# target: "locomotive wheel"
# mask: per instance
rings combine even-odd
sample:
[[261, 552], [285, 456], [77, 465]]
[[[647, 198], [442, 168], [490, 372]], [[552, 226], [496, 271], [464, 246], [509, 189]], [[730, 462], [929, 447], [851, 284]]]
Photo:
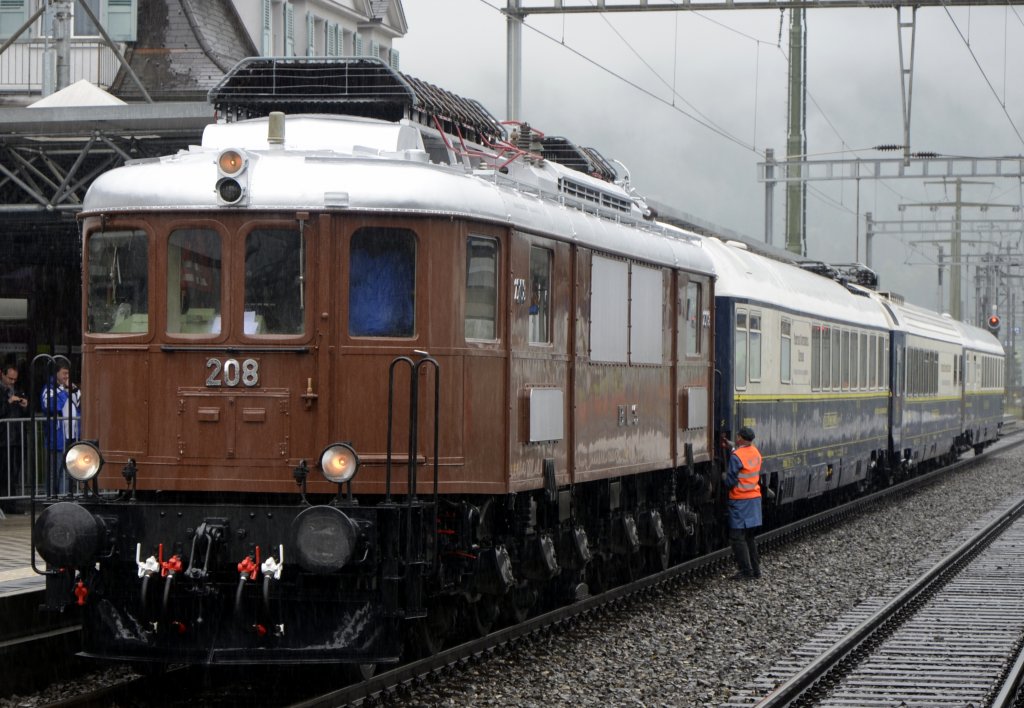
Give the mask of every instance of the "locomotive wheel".
[[469, 635], [474, 638], [483, 637], [490, 633], [495, 623], [499, 619], [501, 609], [498, 599], [491, 596], [484, 595], [474, 602], [467, 602], [464, 607], [466, 619], [465, 626]]
[[346, 664], [342, 665], [342, 673], [345, 680], [349, 683], [360, 683], [368, 680], [376, 674], [377, 664], [372, 663], [366, 664]]
[[505, 595], [503, 603], [504, 616], [510, 625], [515, 625], [524, 622], [529, 615], [531, 609], [537, 598], [537, 593], [530, 587], [528, 581], [523, 581]]
[[599, 594], [609, 590], [609, 585], [607, 575], [606, 559], [601, 555], [596, 555], [587, 566], [586, 572], [587, 582], [592, 594]]
[[657, 545], [645, 549], [644, 552], [646, 566], [650, 572], [659, 572], [668, 568], [671, 563], [671, 546], [668, 538], [664, 537]]
[[443, 601], [428, 604], [427, 617], [414, 621], [409, 637], [409, 649], [415, 658], [421, 658], [435, 655], [443, 648], [454, 623], [455, 609], [452, 603]]

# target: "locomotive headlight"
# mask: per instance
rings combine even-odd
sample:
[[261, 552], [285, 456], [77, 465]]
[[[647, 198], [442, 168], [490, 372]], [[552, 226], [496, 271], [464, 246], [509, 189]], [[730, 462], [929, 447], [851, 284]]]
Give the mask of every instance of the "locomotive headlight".
[[322, 453], [320, 459], [321, 471], [328, 480], [334, 483], [340, 484], [348, 482], [355, 476], [359, 466], [359, 459], [353, 448], [346, 443], [335, 443], [327, 447]]
[[240, 183], [232, 178], [227, 177], [219, 179], [216, 185], [216, 190], [219, 198], [224, 202], [228, 204], [233, 204], [238, 202], [243, 195], [244, 191]]
[[215, 186], [218, 199], [222, 204], [231, 205], [239, 204], [245, 196], [247, 179], [244, 175], [248, 164], [248, 159], [241, 151], [233, 149], [223, 150], [218, 156], [217, 165], [219, 178]]
[[92, 442], [80, 441], [73, 444], [67, 451], [65, 455], [65, 462], [68, 473], [75, 479], [81, 482], [88, 481], [97, 475], [104, 462], [98, 449]]
[[236, 176], [242, 172], [247, 165], [247, 161], [241, 153], [235, 150], [226, 150], [219, 155], [218, 160], [218, 168], [223, 176]]

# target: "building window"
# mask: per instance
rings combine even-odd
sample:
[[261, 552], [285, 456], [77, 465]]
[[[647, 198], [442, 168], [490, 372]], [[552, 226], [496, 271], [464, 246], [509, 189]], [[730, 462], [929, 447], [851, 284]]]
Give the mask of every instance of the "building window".
[[498, 245], [496, 239], [471, 236], [467, 240], [464, 334], [466, 339], [497, 340], [496, 332], [498, 305], [497, 299]]
[[413, 337], [415, 329], [416, 241], [414, 233], [404, 229], [367, 227], [358, 230], [352, 236], [350, 250], [349, 287], [349, 335], [354, 336], [397, 337]]

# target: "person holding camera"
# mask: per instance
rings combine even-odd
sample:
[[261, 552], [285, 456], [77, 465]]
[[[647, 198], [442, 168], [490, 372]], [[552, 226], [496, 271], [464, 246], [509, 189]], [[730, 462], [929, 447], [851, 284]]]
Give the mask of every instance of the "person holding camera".
[[43, 390], [41, 396], [41, 409], [46, 419], [44, 427], [49, 464], [47, 468], [50, 472], [47, 486], [48, 496], [68, 494], [68, 476], [65, 471], [64, 452], [69, 442], [77, 440], [79, 436], [81, 392], [77, 385], [70, 382], [70, 370], [68, 364], [59, 362], [55, 375]]
[[23, 488], [21, 470], [24, 425], [16, 420], [28, 418], [28, 398], [16, 387], [20, 372], [14, 363], [6, 363], [0, 370], [0, 442], [2, 446], [0, 450], [0, 468], [3, 472], [3, 476], [0, 480], [0, 498], [15, 496], [21, 493]]

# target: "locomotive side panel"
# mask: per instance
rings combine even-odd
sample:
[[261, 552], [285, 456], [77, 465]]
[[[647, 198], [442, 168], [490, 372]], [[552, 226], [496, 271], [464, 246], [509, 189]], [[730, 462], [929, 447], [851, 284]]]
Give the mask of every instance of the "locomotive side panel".
[[670, 362], [673, 334], [671, 308], [670, 271], [579, 248], [577, 260], [577, 317], [574, 395], [574, 417], [576, 481], [587, 481], [667, 467], [672, 465], [673, 396], [674, 384]]
[[[88, 354], [93, 364], [84, 371], [83, 385], [89, 392], [88, 398], [94, 398], [95, 410], [105, 411], [102, 416], [83, 416], [83, 438], [100, 440], [112, 461], [126, 462], [129, 457], [139, 457], [150, 453], [149, 430], [158, 406], [153, 405], [151, 387], [154, 382], [149, 372], [149, 358], [144, 351], [125, 351], [117, 347], [97, 347]], [[125, 391], [133, 392], [132, 406], [126, 406], [122, 398]], [[147, 411], [149, 415], [138, 415], [139, 410]]]
[[513, 292], [509, 310], [510, 377], [510, 424], [508, 431], [510, 448], [509, 487], [512, 492], [543, 487], [546, 475], [554, 474], [557, 485], [567, 485], [570, 480], [569, 457], [571, 434], [567, 412], [570, 401], [568, 349], [572, 291], [572, 255], [570, 245], [538, 236], [515, 232], [509, 244], [509, 274]]

